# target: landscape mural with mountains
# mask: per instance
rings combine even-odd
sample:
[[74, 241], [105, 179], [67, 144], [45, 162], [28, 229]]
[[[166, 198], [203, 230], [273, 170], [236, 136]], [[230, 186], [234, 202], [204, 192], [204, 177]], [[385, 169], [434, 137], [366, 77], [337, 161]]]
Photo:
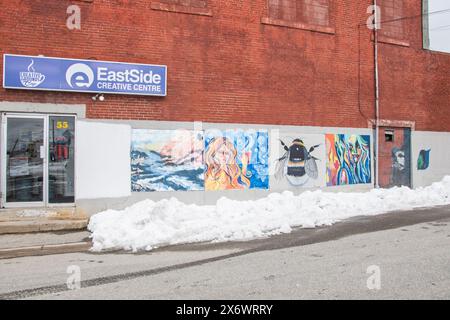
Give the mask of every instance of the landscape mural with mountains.
[[203, 139], [203, 131], [175, 130], [162, 130], [134, 129], [132, 134], [131, 153], [131, 170], [132, 192], [139, 192], [164, 191], [177, 191], [204, 190]]

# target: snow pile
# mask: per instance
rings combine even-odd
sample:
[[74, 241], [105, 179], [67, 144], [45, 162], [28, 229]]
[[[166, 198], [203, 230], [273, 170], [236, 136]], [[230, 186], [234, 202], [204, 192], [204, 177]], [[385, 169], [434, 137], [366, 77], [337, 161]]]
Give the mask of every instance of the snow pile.
[[149, 200], [142, 201], [122, 211], [109, 210], [95, 215], [91, 218], [88, 228], [92, 233], [93, 251], [100, 251], [105, 249], [148, 250], [167, 245], [209, 241], [220, 242], [236, 240], [246, 240], [278, 234], [291, 232], [293, 227], [312, 228], [317, 226], [330, 225], [340, 220], [359, 215], [374, 215], [396, 210], [406, 210], [414, 208], [450, 204], [450, 176], [446, 176], [442, 181], [427, 187], [413, 190], [406, 187], [387, 189], [376, 189], [363, 193], [335, 193], [319, 191], [307, 191], [297, 196], [290, 192], [274, 193], [265, 198], [253, 201], [237, 201], [221, 198], [215, 205], [203, 206], [185, 204], [174, 198], [156, 202]]

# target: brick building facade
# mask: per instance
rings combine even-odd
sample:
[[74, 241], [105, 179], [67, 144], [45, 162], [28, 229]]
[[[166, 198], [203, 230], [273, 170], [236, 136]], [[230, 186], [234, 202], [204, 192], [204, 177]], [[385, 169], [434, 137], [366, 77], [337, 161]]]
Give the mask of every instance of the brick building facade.
[[[105, 95], [105, 101], [93, 100], [92, 94], [15, 90], [0, 88], [0, 102], [52, 105], [64, 105], [66, 114], [72, 105], [83, 106], [83, 116], [91, 121], [128, 123], [133, 127], [143, 128], [154, 124], [160, 129], [171, 123], [188, 123], [199, 121], [226, 127], [230, 124], [267, 127], [286, 126], [316, 133], [339, 132], [339, 128], [370, 134], [373, 152], [373, 124], [375, 119], [374, 34], [366, 25], [372, 0], [351, 1], [337, 0], [137, 0], [109, 0], [35, 1], [1, 0], [0, 21], [0, 53], [166, 65], [168, 69], [167, 97], [149, 97], [122, 95]], [[450, 55], [423, 49], [423, 1], [377, 0], [381, 10], [381, 28], [379, 32], [380, 118], [383, 128], [406, 128], [415, 132], [450, 132], [450, 87], [449, 83]], [[81, 7], [81, 30], [70, 30], [66, 25], [67, 9], [71, 4]], [[410, 160], [412, 172], [416, 161], [414, 153]], [[385, 132], [381, 130], [380, 141], [385, 139]]]
[[[231, 122], [350, 127], [367, 127], [367, 119], [374, 119], [373, 53], [372, 32], [366, 28], [367, 10], [373, 1], [269, 1], [265, 0], [239, 1], [152, 1], [148, 0], [124, 1], [95, 0], [91, 1], [42, 1], [3, 1], [0, 16], [2, 23], [0, 34], [2, 53], [71, 57], [75, 58], [162, 64], [168, 65], [170, 72], [168, 98], [108, 97], [108, 103], [95, 103], [86, 94], [35, 93], [0, 90], [0, 100], [63, 103], [86, 103], [88, 118], [148, 119], [155, 120]], [[449, 55], [422, 50], [421, 1], [402, 1], [384, 0], [387, 7], [382, 20], [406, 16], [415, 18], [383, 24], [381, 34], [386, 37], [380, 47], [381, 119], [414, 120], [418, 130], [450, 131], [448, 102], [450, 94], [447, 79], [450, 62]], [[82, 11], [81, 30], [69, 30], [66, 26], [66, 8], [71, 4], [78, 4]], [[288, 4], [303, 4], [307, 10], [291, 9]], [[293, 16], [296, 11], [311, 12], [306, 18]], [[404, 5], [389, 10], [395, 1]], [[287, 6], [284, 14], [282, 4]]]

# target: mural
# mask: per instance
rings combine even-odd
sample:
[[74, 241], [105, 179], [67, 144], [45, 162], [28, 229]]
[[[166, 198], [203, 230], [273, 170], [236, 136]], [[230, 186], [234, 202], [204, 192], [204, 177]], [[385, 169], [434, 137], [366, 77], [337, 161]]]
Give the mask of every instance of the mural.
[[405, 152], [403, 148], [394, 147], [392, 150], [392, 167], [391, 182], [391, 186], [397, 186], [406, 185], [404, 181], [405, 171], [406, 166], [405, 165], [406, 159]]
[[132, 191], [137, 192], [160, 191], [173, 191], [204, 190], [203, 140], [203, 133], [200, 131], [176, 130], [159, 130], [135, 129], [132, 134], [131, 153], [132, 187]]
[[411, 186], [411, 161], [410, 157], [411, 151], [411, 132], [409, 128], [405, 128], [401, 130], [395, 130], [395, 140], [397, 144], [402, 143], [400, 147], [397, 146], [392, 148], [391, 153], [392, 165], [390, 181], [389, 187], [398, 186]]
[[417, 169], [420, 170], [425, 170], [429, 168], [430, 160], [430, 155], [431, 149], [427, 150], [422, 150], [420, 151], [417, 163]]
[[204, 157], [205, 165], [205, 190], [212, 190], [249, 189], [268, 189], [269, 185], [269, 175], [268, 160], [269, 156], [268, 147], [268, 132], [265, 130], [229, 130], [225, 131], [215, 130], [209, 130], [205, 132], [205, 153]]
[[[281, 153], [276, 156], [275, 177], [279, 188], [298, 187], [309, 187], [322, 186], [324, 181], [322, 172], [326, 171], [324, 165], [325, 160], [324, 135], [307, 135], [291, 133], [282, 135], [279, 141], [280, 148]], [[281, 183], [284, 179], [288, 183], [284, 185]]]
[[330, 134], [326, 134], [327, 165], [327, 186], [332, 186], [354, 184], [363, 184], [371, 182], [371, 170], [370, 147], [370, 135], [364, 135]]

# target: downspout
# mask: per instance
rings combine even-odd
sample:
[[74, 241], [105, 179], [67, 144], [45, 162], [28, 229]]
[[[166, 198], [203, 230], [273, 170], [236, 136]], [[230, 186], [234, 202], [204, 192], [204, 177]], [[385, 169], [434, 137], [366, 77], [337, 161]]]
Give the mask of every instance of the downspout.
[[429, 10], [429, 1], [427, 0], [423, 0], [422, 9], [422, 13], [423, 17], [422, 20], [423, 44], [423, 48], [426, 49], [430, 49], [430, 43], [429, 24], [429, 14], [428, 16]]
[[380, 26], [379, 15], [377, 3], [377, 0], [374, 0], [375, 25], [374, 32], [374, 58], [375, 80], [375, 111], [376, 115], [375, 120], [375, 136], [376, 134], [375, 141], [375, 188], [379, 188], [379, 127], [379, 117], [380, 113], [379, 106], [379, 76], [378, 53], [378, 29]]

